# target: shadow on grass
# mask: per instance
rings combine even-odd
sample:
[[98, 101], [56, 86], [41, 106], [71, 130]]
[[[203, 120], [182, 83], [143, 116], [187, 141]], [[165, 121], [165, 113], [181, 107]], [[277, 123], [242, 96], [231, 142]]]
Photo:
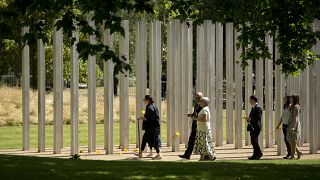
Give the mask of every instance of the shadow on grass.
[[26, 157], [20, 156], [12, 156], [0, 155], [0, 171], [1, 179], [320, 179], [320, 161], [314, 160], [290, 161], [279, 160], [255, 161], [226, 161], [204, 162], [166, 162], [152, 161], [152, 162], [128, 160], [120, 161], [106, 161], [84, 160], [75, 160], [52, 158]]

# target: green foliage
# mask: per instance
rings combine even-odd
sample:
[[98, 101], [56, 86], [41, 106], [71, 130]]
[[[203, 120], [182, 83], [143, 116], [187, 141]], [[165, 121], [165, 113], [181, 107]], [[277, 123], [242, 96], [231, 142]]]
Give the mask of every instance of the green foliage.
[[245, 51], [242, 52], [241, 58], [241, 62], [243, 69], [247, 66], [249, 60], [269, 59], [270, 55], [269, 50], [265, 43], [265, 36], [269, 35], [273, 37], [279, 48], [280, 58], [276, 60], [276, 63], [282, 66], [283, 73], [288, 74], [298, 75], [299, 70], [304, 70], [310, 64], [319, 59], [319, 55], [311, 51], [312, 48], [320, 37], [319, 31], [315, 31], [312, 27], [314, 19], [320, 17], [320, 2], [315, 0], [283, 0], [285, 1], [271, 0], [266, 1], [262, 0], [200, 0], [190, 1], [179, 0], [167, 2], [170, 6], [171, 14], [175, 15], [183, 20], [188, 20], [193, 19], [196, 23], [200, 23], [204, 20], [210, 20], [223, 23], [230, 22], [234, 22], [236, 28], [240, 33], [238, 48], [243, 47]]
[[[130, 69], [130, 65], [123, 61], [125, 57], [120, 57], [111, 49], [102, 43], [101, 39], [102, 33], [101, 29], [106, 28], [110, 29], [111, 33], [119, 33], [124, 36], [124, 31], [120, 24], [123, 19], [120, 12], [152, 13], [152, 0], [114, 0], [110, 1], [100, 0], [48, 0], [44, 1], [30, 0], [7, 0], [6, 2], [7, 6], [1, 6], [0, 11], [0, 41], [4, 37], [8, 39], [13, 39], [18, 43], [20, 39], [20, 31], [22, 26], [30, 26], [30, 33], [27, 34], [21, 39], [30, 45], [34, 44], [36, 39], [42, 38], [46, 43], [50, 40], [46, 32], [48, 30], [52, 30], [55, 25], [58, 29], [62, 28], [66, 39], [70, 40], [69, 44], [73, 44], [72, 33], [77, 27], [79, 29], [81, 34], [87, 37], [90, 35], [95, 35], [97, 39], [97, 44], [91, 44], [86, 38], [82, 38], [77, 45], [77, 48], [80, 53], [80, 58], [87, 59], [88, 55], [95, 55], [105, 61], [111, 59], [115, 64], [115, 74], [125, 69]], [[93, 21], [95, 27], [91, 27], [88, 23]], [[60, 19], [56, 22], [54, 21]]]

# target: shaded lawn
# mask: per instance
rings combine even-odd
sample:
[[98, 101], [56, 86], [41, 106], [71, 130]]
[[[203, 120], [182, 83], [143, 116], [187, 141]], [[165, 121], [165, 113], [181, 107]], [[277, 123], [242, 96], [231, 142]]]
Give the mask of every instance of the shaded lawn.
[[233, 161], [197, 162], [179, 162], [133, 161], [108, 161], [86, 160], [75, 160], [52, 158], [26, 157], [20, 156], [12, 156], [0, 155], [0, 169], [1, 179], [320, 179], [320, 161], [314, 160], [289, 161], [279, 160], [243, 161], [245, 160]]

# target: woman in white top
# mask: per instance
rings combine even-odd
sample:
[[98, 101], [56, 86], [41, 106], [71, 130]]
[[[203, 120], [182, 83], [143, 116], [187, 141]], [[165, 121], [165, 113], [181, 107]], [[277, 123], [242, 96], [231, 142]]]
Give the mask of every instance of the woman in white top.
[[198, 115], [197, 120], [197, 130], [195, 143], [194, 152], [195, 154], [199, 154], [201, 155], [200, 160], [216, 160], [214, 146], [213, 144], [211, 127], [210, 122], [210, 110], [208, 106], [209, 102], [209, 98], [205, 97], [201, 99], [199, 103], [202, 108], [203, 108]]
[[287, 159], [289, 159], [291, 156], [291, 148], [290, 144], [288, 140], [287, 133], [288, 135], [288, 125], [290, 117], [290, 105], [291, 107], [290, 100], [290, 96], [285, 95], [283, 101], [285, 104], [283, 106], [283, 113], [279, 123], [277, 127], [277, 129], [280, 129], [282, 123], [282, 128], [285, 142], [287, 149], [287, 155], [284, 157], [282, 158]]

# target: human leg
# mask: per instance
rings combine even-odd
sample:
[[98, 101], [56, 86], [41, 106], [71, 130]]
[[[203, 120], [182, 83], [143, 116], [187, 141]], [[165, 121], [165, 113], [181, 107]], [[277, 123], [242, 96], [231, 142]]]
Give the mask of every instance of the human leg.
[[286, 145], [287, 151], [287, 156], [283, 158], [287, 158], [291, 156], [291, 149], [290, 144], [288, 140], [287, 131], [288, 126], [284, 124], [283, 125], [283, 129], [282, 127], [283, 131], [284, 139]]
[[196, 121], [193, 121], [192, 126], [191, 132], [189, 138], [188, 142], [188, 146], [184, 154], [185, 155], [179, 155], [179, 157], [183, 158], [190, 159], [190, 157], [192, 154], [194, 147], [195, 140], [196, 136], [196, 132], [197, 126]]
[[260, 131], [250, 131], [251, 141], [253, 148], [253, 154], [251, 158], [248, 159], [260, 159], [262, 155], [263, 155], [259, 146], [258, 138], [260, 133]]
[[291, 154], [291, 159], [294, 159], [295, 158], [296, 146], [296, 141], [294, 140], [290, 140]]

